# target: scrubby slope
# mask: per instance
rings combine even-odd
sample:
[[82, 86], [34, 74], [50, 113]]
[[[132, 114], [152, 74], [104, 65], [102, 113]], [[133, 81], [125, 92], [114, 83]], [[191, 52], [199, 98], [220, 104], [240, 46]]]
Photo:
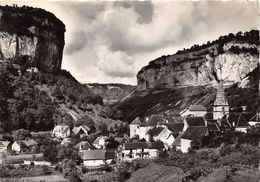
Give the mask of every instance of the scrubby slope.
[[127, 95], [133, 90], [137, 87], [136, 86], [120, 84], [113, 83], [107, 84], [89, 83], [91, 84], [86, 84], [86, 86], [90, 88], [94, 93], [102, 97], [103, 99], [104, 104], [106, 104], [110, 105], [116, 102]]

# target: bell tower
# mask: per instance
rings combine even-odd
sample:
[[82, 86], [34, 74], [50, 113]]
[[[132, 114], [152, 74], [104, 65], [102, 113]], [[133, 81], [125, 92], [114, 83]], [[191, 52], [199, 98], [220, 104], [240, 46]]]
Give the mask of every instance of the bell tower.
[[227, 100], [226, 97], [224, 89], [223, 83], [224, 82], [220, 81], [217, 87], [217, 91], [216, 98], [214, 102], [213, 109], [213, 119], [218, 120], [216, 119], [221, 119], [224, 115], [229, 113], [229, 105]]

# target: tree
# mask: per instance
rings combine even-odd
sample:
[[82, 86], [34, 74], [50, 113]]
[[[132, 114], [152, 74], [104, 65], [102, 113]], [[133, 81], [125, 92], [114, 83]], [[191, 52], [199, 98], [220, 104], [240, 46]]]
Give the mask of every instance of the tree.
[[107, 125], [106, 124], [103, 124], [99, 125], [99, 131], [103, 134], [101, 135], [106, 135], [104, 136], [108, 135], [109, 132], [108, 131]]
[[28, 130], [24, 129], [20, 129], [13, 132], [13, 138], [16, 140], [23, 140], [29, 137], [30, 137], [30, 132]]

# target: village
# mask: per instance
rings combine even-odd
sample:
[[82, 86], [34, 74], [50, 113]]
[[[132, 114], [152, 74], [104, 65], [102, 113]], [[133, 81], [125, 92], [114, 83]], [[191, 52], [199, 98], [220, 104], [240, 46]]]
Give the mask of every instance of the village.
[[[73, 143], [71, 138], [78, 138], [76, 145], [72, 146], [78, 153], [81, 159], [81, 165], [93, 170], [99, 169], [102, 167], [112, 165], [126, 161], [130, 162], [139, 159], [152, 159], [157, 157], [161, 152], [174, 149], [186, 154], [194, 145], [198, 145], [206, 141], [207, 137], [213, 136], [223, 132], [233, 131], [246, 133], [249, 128], [260, 123], [259, 112], [249, 115], [243, 112], [243, 106], [241, 112], [232, 112], [225, 95], [223, 84], [220, 83], [217, 87], [217, 92], [212, 112], [207, 112], [207, 109], [201, 105], [191, 105], [180, 113], [175, 114], [174, 116], [160, 115], [152, 115], [143, 119], [138, 117], [131, 122], [129, 126], [129, 136], [125, 134], [120, 137], [110, 133], [103, 135], [99, 133], [92, 134], [89, 126], [83, 125], [76, 126], [72, 129], [67, 125], [60, 124], [54, 127], [53, 131], [49, 132], [50, 138], [58, 143], [65, 148]], [[52, 161], [45, 160], [42, 153], [39, 153], [39, 147], [37, 141], [32, 137], [20, 140], [8, 141], [0, 141], [0, 148], [1, 156], [0, 165], [29, 165], [50, 166], [54, 165]], [[91, 140], [89, 140], [91, 134]]]

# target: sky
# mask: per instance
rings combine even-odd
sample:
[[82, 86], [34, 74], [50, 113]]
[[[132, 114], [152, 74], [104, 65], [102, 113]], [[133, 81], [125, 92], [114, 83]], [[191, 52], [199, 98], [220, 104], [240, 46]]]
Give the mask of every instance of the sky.
[[138, 71], [152, 60], [163, 55], [171, 55], [184, 48], [188, 48], [195, 44], [202, 44], [216, 39], [220, 36], [241, 31], [247, 31], [253, 29], [259, 29], [259, 5], [257, 1], [176, 1], [105, 1], [30, 1], [0, 1], [0, 5], [11, 4], [16, 4], [19, 6], [25, 5], [42, 8], [55, 14], [66, 25], [65, 42], [62, 65], [62, 69], [68, 70], [76, 79], [82, 83], [120, 83], [137, 85], [136, 75]]

